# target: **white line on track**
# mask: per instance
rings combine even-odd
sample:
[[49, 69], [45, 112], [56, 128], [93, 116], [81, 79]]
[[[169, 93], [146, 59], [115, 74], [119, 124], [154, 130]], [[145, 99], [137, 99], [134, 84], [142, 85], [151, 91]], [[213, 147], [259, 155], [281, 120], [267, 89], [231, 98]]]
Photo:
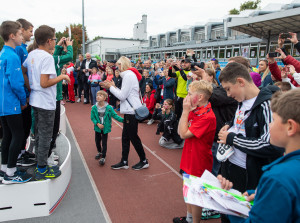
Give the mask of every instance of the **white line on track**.
[[89, 170], [88, 166], [84, 157], [81, 150], [74, 133], [70, 124], [67, 117], [66, 116], [66, 121], [68, 126], [69, 126], [71, 134], [75, 142], [76, 147], [78, 151], [88, 176], [92, 186], [97, 198], [97, 200], [101, 209], [105, 219], [107, 223], [112, 223], [111, 219], [110, 218], [108, 213], [101, 196], [95, 183], [95, 181], [94, 181], [90, 171]]
[[[182, 179], [182, 176], [180, 175], [178, 171], [177, 171], [173, 168], [165, 161], [159, 156], [148, 147], [144, 144], [142, 142], [142, 144], [148, 151], [149, 152], [160, 161], [168, 168], [174, 173], [181, 179]], [[118, 123], [116, 121], [112, 119], [122, 130], [124, 128]]]

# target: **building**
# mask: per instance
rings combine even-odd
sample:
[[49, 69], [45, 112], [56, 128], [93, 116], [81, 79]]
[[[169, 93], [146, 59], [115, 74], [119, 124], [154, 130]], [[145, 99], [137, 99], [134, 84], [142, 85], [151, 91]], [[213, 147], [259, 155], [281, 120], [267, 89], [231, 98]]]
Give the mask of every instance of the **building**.
[[141, 22], [134, 25], [133, 32], [133, 39], [143, 40], [147, 40], [147, 15], [143, 15], [142, 17], [142, 21]]

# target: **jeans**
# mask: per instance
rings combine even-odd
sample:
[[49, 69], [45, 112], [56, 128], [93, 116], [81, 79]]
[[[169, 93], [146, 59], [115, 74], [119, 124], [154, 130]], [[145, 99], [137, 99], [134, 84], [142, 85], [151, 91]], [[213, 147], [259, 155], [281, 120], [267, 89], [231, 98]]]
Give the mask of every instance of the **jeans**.
[[92, 95], [91, 102], [94, 106], [96, 104], [96, 100], [97, 92], [100, 91], [100, 86], [94, 87], [92, 85], [91, 90]]
[[216, 157], [218, 146], [219, 144], [217, 142], [213, 142], [213, 145], [211, 151], [212, 149], [213, 159], [213, 164], [212, 173], [215, 177], [216, 176], [218, 175], [221, 164]]

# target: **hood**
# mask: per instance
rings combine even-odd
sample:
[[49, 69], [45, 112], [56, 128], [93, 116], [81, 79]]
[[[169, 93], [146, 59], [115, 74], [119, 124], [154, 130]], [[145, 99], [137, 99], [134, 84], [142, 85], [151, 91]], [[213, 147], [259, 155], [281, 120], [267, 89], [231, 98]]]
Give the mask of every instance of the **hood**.
[[280, 90], [277, 86], [271, 85], [268, 86], [263, 88], [262, 88], [259, 93], [251, 109], [251, 110], [255, 108], [256, 106], [260, 106], [261, 102], [262, 104], [263, 102], [271, 99], [273, 94], [274, 93], [279, 90]]
[[[108, 104], [105, 100], [103, 108], [104, 107], [105, 108]], [[99, 103], [97, 101], [95, 105], [98, 107], [101, 107], [97, 104]]]

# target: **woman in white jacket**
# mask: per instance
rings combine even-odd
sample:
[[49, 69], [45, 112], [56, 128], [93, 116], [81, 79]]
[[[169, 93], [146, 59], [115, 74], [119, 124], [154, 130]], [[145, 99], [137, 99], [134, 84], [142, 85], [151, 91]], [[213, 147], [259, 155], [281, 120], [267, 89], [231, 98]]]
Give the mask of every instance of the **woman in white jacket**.
[[[141, 75], [139, 73], [136, 69], [131, 67], [131, 61], [126, 57], [122, 56], [117, 62], [117, 66], [121, 73], [120, 75], [122, 78], [122, 84], [121, 89], [116, 88], [113, 81], [106, 81], [100, 83], [101, 87], [109, 89], [112, 94], [120, 100], [120, 113], [124, 115], [124, 119], [122, 135], [122, 157], [121, 162], [111, 166], [113, 170], [114, 169], [128, 169], [128, 158], [130, 146], [130, 142], [132, 143], [141, 161], [132, 167], [134, 170], [138, 170], [148, 168], [149, 166], [141, 141], [138, 135], [138, 121], [135, 117], [135, 113], [134, 110], [142, 106], [139, 95], [139, 80], [141, 79]], [[127, 99], [133, 107], [133, 108], [128, 104]]]

